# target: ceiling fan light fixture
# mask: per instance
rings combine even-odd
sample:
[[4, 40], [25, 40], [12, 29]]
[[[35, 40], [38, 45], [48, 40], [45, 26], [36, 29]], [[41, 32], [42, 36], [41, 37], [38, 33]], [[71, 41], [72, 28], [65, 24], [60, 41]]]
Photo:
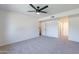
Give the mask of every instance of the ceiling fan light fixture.
[[39, 12], [35, 13], [39, 15], [40, 13]]

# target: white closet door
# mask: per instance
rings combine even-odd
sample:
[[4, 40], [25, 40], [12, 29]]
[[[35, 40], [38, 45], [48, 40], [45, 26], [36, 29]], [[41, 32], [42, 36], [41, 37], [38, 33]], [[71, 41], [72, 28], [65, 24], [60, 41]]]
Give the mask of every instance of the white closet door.
[[42, 25], [42, 34], [46, 36], [53, 37], [58, 37], [58, 28], [57, 30], [58, 26], [57, 28], [57, 22], [55, 21], [49, 21], [47, 22], [43, 22]]

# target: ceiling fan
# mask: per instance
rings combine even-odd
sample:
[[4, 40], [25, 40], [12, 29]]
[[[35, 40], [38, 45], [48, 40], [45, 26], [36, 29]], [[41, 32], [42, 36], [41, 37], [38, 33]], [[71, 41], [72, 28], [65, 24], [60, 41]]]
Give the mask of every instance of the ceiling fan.
[[44, 13], [48, 13], [44, 11], [43, 10], [49, 7], [47, 6], [49, 5], [43, 6], [45, 7], [40, 8], [40, 6], [35, 7], [34, 5], [30, 4], [29, 5], [35, 10], [31, 11], [27, 11], [30, 12], [36, 12], [36, 14]]

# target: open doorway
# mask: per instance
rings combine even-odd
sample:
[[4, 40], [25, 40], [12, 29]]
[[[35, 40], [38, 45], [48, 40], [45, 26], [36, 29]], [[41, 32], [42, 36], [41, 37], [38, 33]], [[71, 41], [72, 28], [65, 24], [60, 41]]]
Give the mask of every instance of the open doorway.
[[39, 25], [40, 25], [40, 32], [38, 32], [42, 34], [41, 35], [50, 37], [54, 37], [64, 40], [68, 40], [68, 17], [61, 17], [56, 20], [50, 20], [46, 21], [48, 20], [44, 21], [41, 21]]
[[54, 37], [58, 38], [58, 31], [57, 27], [58, 29], [57, 25], [57, 21], [46, 21], [41, 23], [42, 35], [50, 37]]

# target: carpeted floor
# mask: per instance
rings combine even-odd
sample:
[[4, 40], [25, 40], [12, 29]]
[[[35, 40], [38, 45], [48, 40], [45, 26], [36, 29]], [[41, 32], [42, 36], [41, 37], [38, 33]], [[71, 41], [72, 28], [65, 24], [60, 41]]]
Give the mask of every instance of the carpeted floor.
[[35, 38], [20, 42], [8, 45], [0, 47], [0, 53], [9, 54], [78, 54], [79, 52], [79, 43], [78, 42], [68, 41], [64, 42], [56, 38], [46, 37], [43, 36]]

